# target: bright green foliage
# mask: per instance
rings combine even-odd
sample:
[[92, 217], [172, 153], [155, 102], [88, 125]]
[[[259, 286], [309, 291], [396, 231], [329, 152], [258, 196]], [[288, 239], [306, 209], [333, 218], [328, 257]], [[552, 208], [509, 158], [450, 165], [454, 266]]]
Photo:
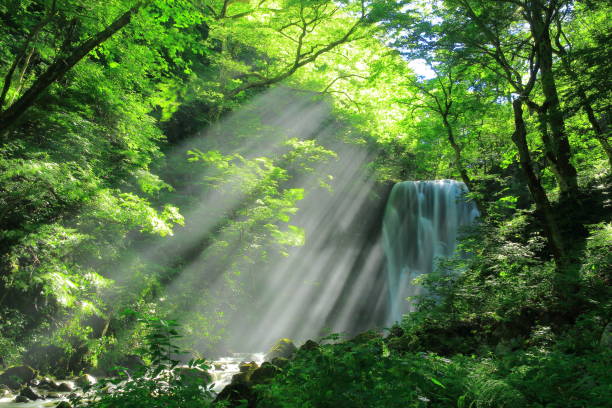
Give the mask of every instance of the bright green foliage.
[[[154, 316], [142, 316], [137, 320], [144, 324], [146, 334], [144, 338], [145, 343], [143, 348], [139, 350], [141, 355], [151, 361], [149, 365], [138, 368], [130, 377], [121, 367], [116, 367], [118, 377], [113, 379], [105, 379], [97, 384], [83, 396], [74, 396], [71, 402], [79, 407], [102, 408], [111, 407], [115, 408], [143, 406], [152, 407], [204, 407], [209, 406], [212, 396], [209, 383], [205, 380], [207, 376], [183, 375], [180, 370], [205, 373], [208, 367], [203, 360], [194, 359], [189, 362], [186, 367], [177, 368], [179, 361], [174, 359], [183, 352], [174, 342], [180, 337], [178, 330], [180, 325], [175, 321], [162, 319]], [[126, 314], [130, 316], [139, 315], [131, 310], [127, 310]]]
[[[109, 0], [1, 0], [0, 9], [0, 363], [31, 361], [59, 375], [75, 374], [93, 365], [107, 370], [136, 349], [152, 364], [112, 393], [97, 392], [91, 407], [205, 407], [211, 403], [210, 387], [171, 374], [180, 347], [206, 353], [220, 351], [232, 318], [246, 311], [261, 289], [259, 278], [277, 261], [312, 239], [295, 221], [308, 197], [336, 193], [335, 173], [346, 145], [368, 157], [367, 176], [381, 185], [401, 180], [453, 178], [465, 181], [484, 215], [481, 224], [462, 239], [463, 256], [441, 263], [437, 272], [419, 279], [429, 292], [421, 300], [417, 311], [404, 319], [401, 334], [322, 346], [317, 350], [303, 351], [271, 384], [258, 387], [261, 407], [605, 407], [610, 393], [609, 352], [598, 344], [612, 312], [609, 275], [611, 268], [609, 95], [610, 7], [603, 2], [496, 0], [393, 1], [327, 0]], [[131, 18], [43, 88], [15, 121], [4, 127], [3, 118], [46, 74], [131, 9]], [[577, 171], [578, 190], [568, 192], [558, 166], [562, 162]], [[553, 230], [559, 232], [562, 254], [554, 248]], [[525, 126], [524, 147], [518, 141], [521, 122]], [[519, 101], [523, 111], [519, 116], [512, 101]], [[137, 312], [128, 316], [119, 313], [126, 307]], [[566, 157], [557, 150], [567, 142]], [[193, 367], [207, 369], [200, 360]]]

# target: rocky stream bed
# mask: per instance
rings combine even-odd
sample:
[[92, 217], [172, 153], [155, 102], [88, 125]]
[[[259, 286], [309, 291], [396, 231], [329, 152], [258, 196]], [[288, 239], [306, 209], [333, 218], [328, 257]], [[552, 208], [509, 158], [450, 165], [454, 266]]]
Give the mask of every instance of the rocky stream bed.
[[[231, 399], [248, 396], [250, 390], [250, 386], [267, 381], [274, 376], [297, 349], [293, 343], [286, 339], [281, 339], [267, 354], [261, 353], [235, 353], [227, 357], [223, 357], [209, 363], [210, 367], [208, 372], [202, 371], [195, 373], [193, 368], [186, 366], [177, 366], [173, 370], [180, 375], [202, 375], [207, 377], [206, 382], [213, 384], [212, 390], [218, 399]], [[69, 399], [71, 394], [83, 394], [83, 390], [92, 386], [98, 382], [96, 378], [88, 373], [75, 378], [65, 379], [58, 379], [42, 376], [28, 365], [9, 367], [0, 376], [0, 408], [40, 408], [44, 407], [61, 408], [72, 408]], [[114, 388], [109, 387], [106, 392], [113, 392]]]

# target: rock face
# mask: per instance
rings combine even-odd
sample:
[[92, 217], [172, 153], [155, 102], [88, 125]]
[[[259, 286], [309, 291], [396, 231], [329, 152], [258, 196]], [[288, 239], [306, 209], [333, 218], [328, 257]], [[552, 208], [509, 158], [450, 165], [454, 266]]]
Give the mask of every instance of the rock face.
[[22, 386], [28, 384], [36, 378], [37, 374], [35, 370], [28, 366], [15, 366], [10, 368], [0, 375], [0, 384], [3, 384], [13, 389], [18, 389]]
[[276, 344], [267, 352], [265, 360], [270, 361], [278, 357], [288, 358], [288, 359], [292, 358], [295, 353], [297, 349], [293, 342], [289, 339], [283, 338], [276, 342]]

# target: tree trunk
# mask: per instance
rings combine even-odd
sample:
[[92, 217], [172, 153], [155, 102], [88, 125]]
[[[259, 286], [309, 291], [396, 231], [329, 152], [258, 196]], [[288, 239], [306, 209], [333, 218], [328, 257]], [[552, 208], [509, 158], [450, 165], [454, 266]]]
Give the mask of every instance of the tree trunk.
[[139, 3], [119, 17], [103, 30], [73, 50], [71, 54], [64, 57], [60, 56], [47, 69], [18, 100], [7, 109], [0, 114], [0, 134], [4, 133], [7, 129], [16, 123], [21, 117], [52, 84], [60, 79], [91, 51], [113, 35], [131, 21], [132, 15], [136, 13], [142, 4]]
[[523, 116], [522, 102], [521, 99], [517, 99], [512, 102], [514, 117], [514, 122], [515, 128], [512, 139], [518, 150], [521, 167], [526, 177], [529, 190], [539, 213], [543, 216], [544, 220], [545, 233], [554, 258], [558, 267], [564, 264], [565, 253], [563, 239], [560, 229], [545, 191], [533, 167], [529, 149], [526, 138], [527, 132]]
[[[442, 117], [444, 126], [447, 132], [447, 137], [450, 144], [453, 149], [454, 153], [454, 159], [456, 168], [459, 173], [462, 180], [470, 192], [475, 192], [473, 183], [468, 174], [467, 171], [463, 165], [461, 154], [461, 147], [457, 144], [451, 124], [448, 120], [447, 116], [443, 115]], [[486, 208], [480, 199], [475, 198], [474, 200], [481, 213], [484, 217], [486, 214]]]
[[535, 10], [531, 26], [540, 67], [540, 81], [545, 99], [544, 108], [544, 114], [550, 130], [550, 146], [555, 157], [559, 186], [562, 194], [569, 198], [575, 197], [577, 192], [577, 173], [571, 162], [571, 150], [565, 127], [564, 117], [560, 105], [553, 69], [553, 52], [549, 29], [549, 24], [544, 23], [541, 10]]

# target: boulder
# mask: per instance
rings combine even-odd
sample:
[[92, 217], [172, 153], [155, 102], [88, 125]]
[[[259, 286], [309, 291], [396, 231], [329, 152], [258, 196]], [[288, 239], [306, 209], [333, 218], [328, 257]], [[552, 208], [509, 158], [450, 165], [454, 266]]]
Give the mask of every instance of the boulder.
[[19, 395], [14, 399], [15, 404], [16, 403], [27, 403], [31, 401], [27, 398], [27, 397]]
[[84, 388], [90, 387], [94, 385], [97, 382], [95, 378], [89, 374], [84, 374], [75, 381], [75, 382], [79, 387]]
[[281, 372], [281, 369], [269, 362], [264, 362], [261, 366], [253, 371], [250, 377], [250, 383], [254, 385], [269, 383], [277, 374]]
[[74, 391], [74, 387], [75, 388], [72, 383], [64, 382], [60, 382], [62, 383], [59, 383], [56, 389], [56, 391], [63, 392], [70, 392]]
[[29, 400], [34, 400], [43, 399], [43, 397], [39, 394], [32, 388], [28, 386], [28, 387], [23, 388], [20, 392], [19, 396], [25, 397]]
[[71, 404], [69, 402], [65, 401], [62, 401], [58, 403], [58, 405], [54, 408], [73, 408]]
[[28, 384], [37, 377], [37, 372], [32, 368], [28, 366], [24, 365], [25, 366], [17, 366], [11, 367], [4, 372], [0, 376], [0, 384], [3, 384], [13, 389], [18, 389], [22, 386]]
[[282, 338], [273, 345], [266, 355], [265, 360], [270, 361], [277, 357], [281, 357], [291, 359], [297, 350], [296, 346], [294, 344], [291, 340], [286, 338]]
[[56, 399], [60, 398], [60, 394], [59, 394], [55, 392], [51, 392], [46, 395], [47, 400], [48, 399]]
[[52, 390], [54, 391], [58, 389], [59, 385], [57, 382], [47, 377], [46, 377], [39, 381], [38, 388], [51, 391]]
[[250, 385], [251, 376], [254, 371], [258, 369], [257, 363], [253, 362], [248, 363], [244, 362], [239, 365], [240, 372], [234, 375], [231, 382], [233, 384], [241, 384]]
[[258, 368], [258, 366], [256, 362], [254, 361], [250, 361], [252, 362], [243, 362], [239, 364], [239, 368], [240, 372], [247, 372], [252, 371]]

